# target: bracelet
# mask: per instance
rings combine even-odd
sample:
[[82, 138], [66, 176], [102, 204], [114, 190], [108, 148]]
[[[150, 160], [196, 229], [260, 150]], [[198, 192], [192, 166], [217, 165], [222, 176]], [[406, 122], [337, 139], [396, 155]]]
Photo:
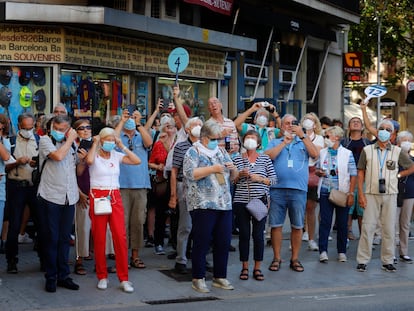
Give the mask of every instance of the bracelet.
[[121, 150], [124, 151], [128, 149], [125, 145]]

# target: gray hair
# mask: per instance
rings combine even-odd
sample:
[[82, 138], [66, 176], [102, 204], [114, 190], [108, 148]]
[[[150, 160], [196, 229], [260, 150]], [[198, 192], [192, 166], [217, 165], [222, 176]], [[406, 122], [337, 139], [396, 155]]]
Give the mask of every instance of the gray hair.
[[289, 117], [290, 118], [294, 118], [292, 119], [297, 120], [296, 116], [295, 116], [292, 114], [285, 114], [282, 118], [281, 120], [282, 126], [283, 124], [285, 120], [285, 119]]
[[189, 129], [191, 126], [192, 125], [197, 122], [200, 121], [201, 123], [201, 127], [203, 124], [202, 120], [198, 117], [193, 117], [189, 119], [188, 120], [185, 125], [185, 129]]
[[170, 125], [174, 126], [175, 128], [175, 122], [173, 118], [167, 118], [169, 119], [165, 119], [165, 121], [161, 123], [159, 130], [160, 132], [164, 132], [164, 129], [168, 127]]
[[115, 130], [112, 128], [108, 127], [104, 127], [104, 128], [100, 130], [99, 135], [101, 139], [106, 137], [109, 136], [115, 136]]
[[119, 115], [114, 115], [110, 117], [107, 123], [107, 124], [109, 127], [116, 128], [116, 127], [119, 123], [121, 119], [121, 116]]
[[406, 131], [401, 131], [397, 136], [397, 143], [399, 143], [400, 142], [402, 138], [408, 138], [408, 139], [411, 143], [413, 140], [413, 134], [411, 132], [404, 130]]
[[210, 137], [217, 137], [217, 136], [221, 137], [222, 128], [219, 123], [211, 119], [210, 119], [206, 121], [202, 127], [200, 133], [200, 138], [205, 137], [209, 138]]
[[333, 126], [328, 128], [325, 130], [325, 133], [331, 133], [335, 136], [341, 138], [345, 137], [344, 136], [344, 131], [341, 127], [337, 126]]
[[55, 112], [55, 108], [60, 107], [64, 109], [67, 116], [68, 112], [66, 107], [63, 103], [59, 103], [55, 105], [53, 111], [54, 112]]
[[387, 126], [391, 127], [393, 133], [394, 129], [394, 125], [393, 122], [387, 119], [383, 119], [385, 120], [380, 121], [378, 125], [378, 129], [380, 128], [384, 125], [389, 125]]

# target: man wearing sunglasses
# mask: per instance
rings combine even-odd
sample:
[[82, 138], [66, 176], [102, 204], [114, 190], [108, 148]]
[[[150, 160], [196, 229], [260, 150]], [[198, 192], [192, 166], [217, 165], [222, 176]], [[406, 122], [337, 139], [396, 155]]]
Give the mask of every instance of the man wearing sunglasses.
[[[361, 272], [365, 272], [372, 255], [372, 247], [374, 235], [378, 222], [381, 223], [382, 238], [381, 249], [381, 254], [382, 270], [389, 272], [397, 271], [393, 264], [395, 244], [395, 225], [397, 208], [398, 178], [406, 176], [414, 173], [414, 164], [409, 158], [407, 153], [402, 152], [400, 147], [391, 144], [391, 136], [394, 131], [394, 126], [392, 121], [387, 119], [380, 122], [377, 129], [377, 142], [373, 144], [364, 147], [360, 156], [357, 167], [358, 169], [358, 182], [359, 204], [364, 210], [364, 216], [362, 221], [361, 236], [359, 242], [357, 254], [357, 270]], [[403, 171], [398, 172], [399, 166], [403, 168]]]
[[145, 127], [141, 125], [141, 116], [140, 112], [136, 110], [131, 115], [126, 108], [115, 131], [120, 137], [124, 146], [125, 146], [139, 157], [142, 162], [138, 165], [130, 165], [120, 164], [120, 189], [123, 201], [125, 221], [128, 245], [131, 250], [131, 254], [130, 263], [131, 267], [141, 269], [146, 267], [144, 263], [139, 256], [139, 250], [144, 244], [144, 225], [146, 218], [147, 192], [151, 187], [148, 168], [148, 150], [151, 146], [153, 141], [149, 132]]

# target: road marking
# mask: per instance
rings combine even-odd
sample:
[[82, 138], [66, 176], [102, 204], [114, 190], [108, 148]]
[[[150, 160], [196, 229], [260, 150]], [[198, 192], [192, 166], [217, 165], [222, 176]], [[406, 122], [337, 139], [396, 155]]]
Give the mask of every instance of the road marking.
[[292, 297], [292, 299], [303, 299], [322, 300], [331, 300], [340, 299], [357, 298], [361, 298], [372, 297], [376, 296], [375, 294], [355, 295], [337, 295], [333, 294], [335, 295], [330, 295], [316, 296], [318, 295], [312, 296], [302, 296]]

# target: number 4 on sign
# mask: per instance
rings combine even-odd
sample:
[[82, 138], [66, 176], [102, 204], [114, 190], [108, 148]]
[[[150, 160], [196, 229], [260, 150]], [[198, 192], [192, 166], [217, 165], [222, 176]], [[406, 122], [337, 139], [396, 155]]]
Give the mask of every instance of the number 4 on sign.
[[367, 104], [371, 98], [376, 98], [384, 96], [387, 92], [387, 88], [383, 86], [379, 85], [370, 85], [372, 86], [368, 86], [364, 91], [364, 92], [367, 96], [364, 101], [365, 104]]
[[168, 58], [168, 64], [170, 71], [174, 72], [176, 75], [176, 84], [178, 81], [178, 74], [186, 69], [189, 63], [189, 55], [186, 49], [182, 48], [183, 47], [178, 47], [171, 51]]

